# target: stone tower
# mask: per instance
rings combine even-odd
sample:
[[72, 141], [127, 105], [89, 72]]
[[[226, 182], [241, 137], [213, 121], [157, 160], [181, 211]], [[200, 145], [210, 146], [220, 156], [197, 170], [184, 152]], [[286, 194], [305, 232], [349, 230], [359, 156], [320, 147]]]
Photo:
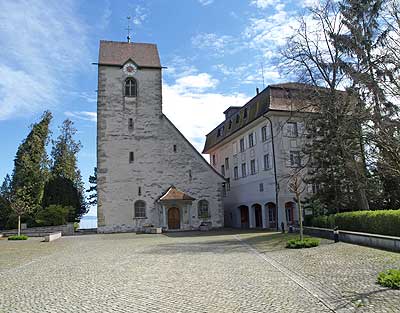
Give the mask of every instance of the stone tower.
[[98, 69], [98, 123], [97, 127], [98, 207], [98, 232], [138, 231], [149, 224], [166, 229], [193, 229], [206, 222], [212, 227], [223, 227], [223, 215], [221, 199], [221, 191], [224, 180], [202, 157], [167, 118], [162, 112], [162, 90], [161, 65], [156, 45], [139, 43], [100, 41]]

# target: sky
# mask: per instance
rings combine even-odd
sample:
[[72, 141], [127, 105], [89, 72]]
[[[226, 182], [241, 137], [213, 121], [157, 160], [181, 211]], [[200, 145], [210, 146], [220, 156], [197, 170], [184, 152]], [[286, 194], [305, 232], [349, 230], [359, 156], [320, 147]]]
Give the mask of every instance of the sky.
[[[64, 119], [69, 118], [74, 122], [77, 129], [76, 139], [81, 141], [83, 147], [78, 155], [78, 163], [86, 186], [96, 164], [96, 105], [97, 67], [91, 63], [97, 62], [99, 40], [126, 41], [127, 16], [131, 16], [132, 42], [157, 43], [162, 65], [166, 67], [163, 71], [163, 111], [196, 148], [201, 152], [207, 133], [224, 120], [223, 111], [230, 106], [243, 105], [255, 95], [256, 86], [261, 89], [270, 84], [293, 80], [288, 73], [284, 73], [279, 65], [279, 50], [283, 48], [287, 37], [291, 35], [298, 25], [297, 19], [314, 0], [132, 0], [128, 1], [118, 0], [69, 0], [57, 1], [35, 0], [5, 0], [0, 3], [0, 179], [13, 170], [13, 162], [18, 146], [29, 132], [31, 124], [37, 122], [44, 110], [50, 110], [54, 117], [51, 124], [52, 138], [58, 137], [58, 128]], [[91, 208], [89, 215], [95, 215], [95, 208]]]

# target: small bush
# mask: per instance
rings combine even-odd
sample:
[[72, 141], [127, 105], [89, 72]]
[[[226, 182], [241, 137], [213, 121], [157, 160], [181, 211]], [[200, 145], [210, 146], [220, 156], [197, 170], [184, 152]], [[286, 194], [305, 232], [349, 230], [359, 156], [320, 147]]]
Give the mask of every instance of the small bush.
[[27, 240], [28, 238], [28, 236], [24, 235], [12, 235], [14, 236], [10, 236], [9, 235], [8, 240]]
[[49, 206], [40, 210], [36, 213], [35, 219], [38, 225], [41, 226], [54, 226], [63, 225], [67, 223], [69, 213], [74, 210], [74, 208], [69, 206], [65, 207], [60, 205], [49, 205]]
[[400, 289], [400, 270], [395, 269], [392, 269], [379, 273], [377, 281], [380, 285], [394, 289]]
[[301, 240], [298, 238], [294, 239], [292, 239], [287, 241], [286, 248], [293, 249], [309, 248], [318, 246], [320, 244], [320, 240], [313, 238], [305, 238], [302, 240]]

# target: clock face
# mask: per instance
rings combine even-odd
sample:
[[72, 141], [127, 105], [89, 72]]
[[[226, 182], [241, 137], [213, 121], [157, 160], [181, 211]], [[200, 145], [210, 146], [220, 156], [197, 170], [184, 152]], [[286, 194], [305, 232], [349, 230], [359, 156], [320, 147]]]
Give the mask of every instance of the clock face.
[[126, 75], [132, 75], [137, 72], [137, 67], [133, 64], [132, 63], [128, 63], [124, 65], [123, 70]]

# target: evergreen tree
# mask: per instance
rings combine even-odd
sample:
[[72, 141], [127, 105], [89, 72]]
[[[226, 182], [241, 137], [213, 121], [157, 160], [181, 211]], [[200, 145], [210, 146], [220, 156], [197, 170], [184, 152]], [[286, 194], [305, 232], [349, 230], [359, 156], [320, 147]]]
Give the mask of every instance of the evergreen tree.
[[80, 142], [74, 139], [76, 132], [72, 120], [66, 119], [60, 128], [60, 134], [57, 139], [53, 143], [53, 147], [51, 153], [53, 159], [53, 163], [51, 167], [51, 177], [45, 187], [45, 191], [42, 205], [45, 208], [51, 205], [61, 205], [65, 207], [72, 207], [75, 209], [69, 213], [68, 222], [78, 221], [87, 211], [87, 206], [84, 191], [85, 191], [80, 172], [77, 165], [77, 155], [82, 146]]
[[[378, 195], [382, 208], [389, 208], [400, 203], [400, 194], [396, 184], [400, 181], [400, 164], [399, 160], [400, 146], [400, 132], [399, 109], [398, 103], [400, 95], [397, 91], [400, 66], [392, 61], [398, 59], [398, 43], [389, 38], [392, 32], [399, 34], [400, 23], [388, 25], [383, 17], [387, 14], [386, 10], [388, 1], [380, 0], [345, 0], [340, 5], [343, 21], [348, 30], [345, 34], [333, 35], [336, 41], [338, 49], [344, 53], [340, 66], [352, 82], [351, 90], [357, 97], [359, 102], [369, 114], [363, 125], [363, 129], [365, 136], [365, 143], [368, 147], [366, 159], [371, 175], [377, 175], [380, 181], [379, 185], [382, 189], [382, 194]], [[395, 11], [398, 3], [392, 2]], [[372, 182], [377, 180], [371, 177]], [[376, 194], [376, 190], [370, 191]]]
[[45, 183], [48, 177], [48, 160], [46, 150], [46, 146], [48, 142], [49, 130], [49, 125], [52, 118], [51, 112], [47, 111], [43, 114], [40, 122], [32, 125], [32, 128], [26, 139], [22, 142], [17, 151], [14, 161], [14, 167], [12, 179], [12, 193], [14, 194], [21, 193], [20, 189], [24, 188], [24, 201], [29, 203], [34, 212], [40, 205], [42, 200]]
[[77, 155], [82, 147], [80, 141], [75, 141], [74, 137], [77, 131], [73, 124], [72, 120], [66, 119], [60, 128], [60, 134], [55, 142], [53, 140], [53, 147], [51, 153], [53, 159], [53, 163], [51, 168], [51, 172], [53, 176], [59, 176], [71, 180], [74, 184], [78, 185], [80, 182], [80, 176], [78, 172], [77, 165]]
[[91, 193], [90, 194], [88, 197], [88, 205], [92, 206], [93, 205], [97, 205], [97, 166], [96, 168], [95, 166], [93, 175], [89, 176], [89, 183], [91, 184], [90, 188], [86, 190], [87, 193]]
[[10, 201], [11, 196], [12, 192], [12, 182], [10, 177], [8, 173], [5, 177], [3, 182], [0, 188], [0, 195], [5, 199], [9, 201]]
[[10, 204], [12, 192], [11, 185], [11, 179], [8, 173], [5, 177], [3, 182], [0, 188], [0, 229], [4, 229], [10, 216], [11, 212], [11, 208]]

